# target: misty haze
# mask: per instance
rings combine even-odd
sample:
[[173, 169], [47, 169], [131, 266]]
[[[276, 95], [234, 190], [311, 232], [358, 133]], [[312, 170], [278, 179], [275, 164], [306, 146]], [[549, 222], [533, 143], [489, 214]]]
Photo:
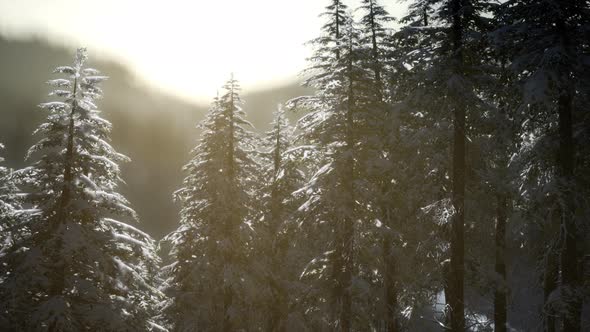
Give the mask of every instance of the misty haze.
[[277, 0], [171, 1], [0, 0], [0, 331], [220, 331], [529, 332], [590, 332], [590, 1], [586, 0]]

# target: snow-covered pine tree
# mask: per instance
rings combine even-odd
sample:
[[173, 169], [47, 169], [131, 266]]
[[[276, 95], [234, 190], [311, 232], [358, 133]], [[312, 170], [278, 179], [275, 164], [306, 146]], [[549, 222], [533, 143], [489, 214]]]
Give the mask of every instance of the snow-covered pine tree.
[[385, 79], [387, 90], [388, 115], [379, 127], [382, 132], [383, 159], [379, 166], [377, 179], [383, 181], [380, 192], [375, 195], [378, 199], [375, 205], [379, 212], [377, 218], [382, 224], [380, 231], [382, 235], [381, 264], [379, 270], [383, 275], [385, 312], [380, 314], [385, 331], [422, 330], [430, 328], [419, 316], [427, 312], [438, 316], [441, 312], [432, 312], [437, 296], [445, 288], [441, 272], [447, 266], [450, 205], [449, 199], [450, 147], [448, 143], [452, 139], [448, 115], [440, 111], [438, 102], [427, 99], [427, 93], [431, 91], [426, 88], [428, 73], [433, 65], [431, 61], [437, 47], [432, 42], [438, 28], [434, 26], [424, 26], [425, 19], [423, 10], [411, 10], [408, 15], [400, 20], [407, 25], [392, 35], [387, 43], [390, 48], [387, 53]]
[[[482, 36], [491, 29], [491, 18], [485, 15], [492, 10], [492, 2], [487, 0], [415, 0], [411, 6], [411, 16], [406, 21], [416, 22], [402, 29], [402, 34], [426, 47], [414, 49], [409, 55], [419, 66], [418, 76], [414, 88], [405, 100], [407, 105], [422, 112], [430, 110], [426, 116], [436, 120], [430, 127], [446, 126], [453, 132], [452, 159], [452, 184], [451, 199], [453, 214], [450, 236], [450, 256], [447, 300], [450, 312], [450, 327], [452, 331], [465, 331], [464, 307], [464, 281], [465, 259], [464, 235], [465, 229], [465, 189], [466, 177], [469, 171], [466, 167], [466, 139], [469, 133], [469, 127], [466, 121], [468, 116], [474, 116], [486, 106], [478, 94], [477, 87], [485, 77], [481, 54], [478, 53], [482, 45]], [[424, 20], [424, 13], [431, 13], [430, 20]], [[429, 26], [421, 27], [427, 21]]]
[[[564, 331], [581, 331], [581, 314], [583, 299], [581, 266], [584, 250], [579, 244], [587, 237], [587, 227], [579, 216], [587, 215], [587, 187], [579, 185], [587, 182], [587, 172], [577, 170], [578, 163], [584, 160], [582, 151], [588, 136], [588, 129], [584, 125], [586, 117], [588, 85], [586, 77], [590, 71], [588, 56], [588, 43], [590, 23], [590, 5], [588, 1], [572, 0], [553, 1], [529, 0], [510, 0], [502, 4], [501, 14], [504, 25], [497, 32], [498, 39], [511, 62], [511, 67], [522, 81], [524, 90], [520, 111], [531, 116], [525, 127], [529, 133], [523, 136], [523, 152], [520, 159], [524, 166], [523, 173], [524, 177], [532, 180], [526, 194], [533, 198], [551, 197], [554, 204], [541, 204], [549, 208], [558, 216], [560, 233], [546, 252], [545, 283], [546, 310], [545, 328], [549, 331], [556, 330], [555, 316], [562, 318]], [[557, 266], [557, 255], [561, 257]], [[550, 221], [545, 227], [552, 227]]]
[[[328, 46], [328, 45], [337, 46], [342, 42], [340, 40], [343, 36], [343, 32], [350, 18], [347, 13], [348, 7], [342, 0], [330, 0], [330, 4], [326, 6], [325, 11], [319, 16], [327, 17], [327, 21], [322, 28], [324, 34], [320, 37], [312, 41], [312, 44]], [[340, 58], [340, 51], [338, 47], [334, 47], [333, 51], [336, 58]]]
[[[481, 96], [493, 107], [473, 118], [471, 124], [475, 132], [470, 136], [469, 153], [470, 166], [473, 170], [467, 182], [471, 197], [465, 201], [470, 212], [468, 216], [478, 226], [467, 233], [466, 244], [469, 249], [468, 259], [475, 273], [471, 278], [471, 286], [478, 289], [485, 296], [494, 295], [493, 317], [494, 331], [506, 332], [512, 324], [508, 325], [508, 308], [510, 291], [508, 281], [513, 278], [509, 275], [512, 268], [506, 263], [511, 261], [515, 264], [524, 257], [508, 259], [509, 255], [517, 252], [518, 238], [510, 234], [520, 228], [520, 224], [508, 222], [516, 215], [512, 207], [517, 191], [515, 185], [519, 170], [510, 159], [518, 152], [520, 131], [523, 120], [517, 108], [520, 98], [519, 89], [515, 77], [506, 66], [506, 62], [496, 52], [493, 57], [488, 57], [488, 64], [492, 78], [490, 85], [480, 91]], [[487, 56], [482, 51], [482, 58]], [[491, 224], [490, 219], [496, 222]]]
[[[0, 256], [2, 256], [5, 249], [9, 247], [12, 240], [12, 232], [16, 222], [19, 220], [18, 215], [20, 203], [16, 196], [18, 190], [15, 185], [9, 169], [2, 165], [4, 159], [0, 156]], [[4, 147], [0, 142], [0, 151], [4, 149]]]
[[[396, 83], [403, 84], [400, 69], [407, 73], [407, 67], [396, 68], [396, 51], [392, 46], [395, 39], [390, 36], [388, 25], [395, 20], [377, 0], [363, 0], [360, 8], [364, 14], [360, 21], [362, 29], [362, 41], [367, 53], [365, 66], [373, 75], [370, 88], [375, 96], [365, 107], [370, 110], [374, 120], [370, 125], [371, 131], [378, 132], [379, 136], [375, 137], [365, 158], [365, 176], [375, 189], [371, 195], [374, 199], [371, 203], [374, 215], [379, 224], [378, 233], [371, 241], [382, 244], [373, 250], [380, 253], [380, 264], [377, 270], [383, 286], [382, 299], [382, 308], [377, 308], [375, 318], [377, 326], [383, 326], [384, 331], [396, 331], [402, 327], [400, 307], [409, 308], [416, 304], [406, 300], [417, 296], [404, 296], [412, 293], [414, 287], [402, 283], [409, 280], [403, 276], [411, 267], [417, 267], [412, 261], [418, 251], [417, 247], [409, 248], [417, 241], [410, 241], [411, 235], [407, 232], [416, 232], [415, 226], [408, 220], [415, 220], [415, 216], [410, 215], [418, 208], [415, 201], [406, 196], [411, 189], [408, 179], [413, 178], [408, 174], [402, 176], [405, 164], [413, 161], [413, 170], [416, 175], [419, 162], [408, 153], [402, 151], [408, 146], [402, 146], [400, 138], [402, 128], [401, 119], [394, 105], [401, 89]], [[415, 275], [410, 280], [417, 281]], [[415, 181], [412, 186], [418, 186]]]
[[306, 310], [312, 329], [328, 328], [343, 331], [349, 331], [355, 328], [365, 328], [370, 324], [369, 313], [366, 307], [359, 306], [359, 296], [369, 296], [370, 288], [366, 280], [360, 277], [359, 263], [354, 259], [364, 247], [354, 245], [364, 233], [357, 228], [367, 226], [361, 219], [370, 214], [359, 213], [358, 209], [368, 209], [363, 195], [366, 184], [359, 175], [363, 162], [359, 157], [368, 145], [370, 133], [365, 130], [368, 120], [367, 111], [364, 107], [372, 91], [366, 91], [371, 87], [370, 73], [362, 65], [364, 54], [359, 33], [350, 18], [342, 13], [336, 14], [336, 9], [343, 6], [336, 3], [331, 4], [323, 15], [329, 19], [322, 31], [323, 35], [312, 42], [316, 48], [309, 71], [311, 77], [306, 83], [318, 89], [316, 96], [296, 99], [289, 104], [303, 106], [310, 111], [297, 123], [300, 130], [299, 140], [315, 147], [323, 152], [314, 175], [297, 193], [305, 195], [305, 202], [299, 210], [307, 231], [325, 237], [324, 244], [325, 253], [311, 261], [304, 272], [303, 278], [312, 282], [306, 298], [311, 299]]
[[[9, 170], [1, 164], [0, 165], [0, 233], [5, 233], [1, 231], [8, 227], [9, 219], [13, 211], [13, 208], [11, 204], [13, 192], [13, 187], [8, 176], [9, 174]], [[4, 149], [4, 145], [0, 144], [0, 151]], [[0, 157], [0, 163], [4, 162], [4, 158]]]
[[245, 119], [245, 113], [242, 109], [238, 83], [233, 77], [223, 86], [226, 92], [214, 101], [205, 119], [200, 125], [202, 132], [198, 145], [192, 151], [193, 157], [184, 169], [187, 175], [181, 188], [174, 194], [181, 207], [179, 228], [164, 238], [172, 244], [171, 252], [173, 263], [165, 268], [167, 293], [171, 296], [165, 308], [168, 322], [174, 331], [234, 331], [247, 328], [257, 322], [250, 323], [250, 306], [256, 296], [257, 286], [250, 270], [250, 257], [252, 234], [252, 205], [258, 164], [254, 159], [255, 143], [254, 136], [247, 128], [252, 126]]
[[431, 1], [415, 1], [410, 3], [408, 7], [408, 11], [406, 17], [401, 21], [404, 21], [411, 26], [420, 27], [426, 27], [430, 26], [430, 21], [434, 13], [433, 7], [436, 7], [436, 0]]
[[370, 50], [370, 56], [368, 56], [368, 67], [371, 68], [374, 76], [375, 91], [374, 92], [377, 100], [382, 100], [384, 92], [384, 72], [387, 59], [389, 37], [387, 24], [394, 20], [385, 9], [382, 5], [380, 5], [378, 0], [362, 0], [360, 8], [363, 12], [360, 22], [362, 33], [362, 42], [367, 50]]
[[[8, 169], [2, 165], [0, 165], [0, 258], [4, 255], [5, 250], [9, 247], [12, 238], [11, 233], [13, 210], [9, 197], [12, 191], [8, 182]], [[8, 326], [5, 315], [0, 315], [0, 326]], [[3, 283], [3, 273], [0, 273], [0, 284]], [[0, 142], [0, 150], [4, 149], [4, 147]], [[4, 163], [4, 159], [0, 157], [0, 163]]]
[[29, 151], [27, 159], [34, 160], [31, 166], [15, 172], [13, 176], [25, 194], [25, 202], [32, 207], [25, 222], [18, 223], [18, 237], [13, 237], [10, 247], [3, 251], [0, 262], [3, 267], [0, 277], [0, 313], [3, 330], [20, 331], [77, 331], [90, 330], [113, 331], [144, 331], [161, 330], [153, 321], [154, 309], [161, 296], [152, 281], [159, 259], [155, 253], [155, 243], [148, 235], [125, 222], [137, 218], [126, 199], [116, 191], [120, 178], [119, 163], [128, 158], [116, 152], [107, 141], [111, 124], [102, 118], [93, 101], [102, 95], [98, 84], [106, 79], [97, 70], [85, 67], [86, 49], [78, 49], [73, 66], [58, 67], [55, 72], [66, 76], [48, 82], [54, 89], [51, 95], [61, 100], [40, 104], [48, 113], [47, 121], [38, 127], [36, 134], [43, 136]]
[[310, 257], [310, 242], [303, 237], [295, 218], [296, 211], [301, 204], [301, 199], [292, 194], [305, 182], [305, 176], [300, 166], [301, 150], [293, 147], [294, 130], [290, 125], [284, 109], [280, 106], [274, 113], [271, 131], [266, 132], [262, 142], [262, 153], [263, 169], [261, 181], [262, 187], [258, 195], [261, 208], [261, 218], [255, 225], [257, 235], [254, 245], [257, 261], [262, 267], [257, 273], [266, 287], [259, 290], [267, 294], [262, 305], [269, 309], [257, 310], [263, 313], [261, 319], [269, 321], [262, 330], [273, 331], [286, 331], [288, 327], [295, 328], [302, 325], [296, 321], [303, 321], [296, 302], [303, 289], [298, 277]]

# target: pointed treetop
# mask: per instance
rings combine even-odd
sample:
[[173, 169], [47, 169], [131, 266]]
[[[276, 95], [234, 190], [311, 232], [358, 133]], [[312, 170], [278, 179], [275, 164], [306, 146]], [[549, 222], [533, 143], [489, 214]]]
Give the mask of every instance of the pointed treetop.
[[390, 16], [389, 12], [387, 11], [383, 5], [379, 4], [379, 0], [362, 0], [360, 8], [373, 15], [379, 17], [383, 17], [383, 18], [388, 21], [392, 21], [396, 19]]
[[76, 53], [75, 60], [75, 64], [77, 69], [79, 70], [84, 64], [88, 57], [87, 49], [83, 47], [82, 48], [78, 48]]
[[233, 92], [238, 92], [242, 89], [241, 88], [239, 84], [239, 81], [234, 77], [234, 73], [233, 72], [230, 74], [230, 78], [223, 86], [223, 88], [229, 92], [235, 93]]
[[340, 27], [346, 24], [350, 17], [347, 12], [348, 6], [343, 3], [342, 0], [332, 0], [330, 4], [324, 8], [326, 11], [320, 14], [320, 18], [326, 16], [329, 18], [327, 23], [321, 28], [327, 35], [332, 36], [337, 39], [341, 38], [340, 31]]

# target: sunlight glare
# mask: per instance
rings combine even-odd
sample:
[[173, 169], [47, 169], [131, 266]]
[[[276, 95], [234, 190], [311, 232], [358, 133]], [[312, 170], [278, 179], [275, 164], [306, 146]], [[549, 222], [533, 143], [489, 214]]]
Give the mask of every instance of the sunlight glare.
[[[197, 1], [171, 0], [167, 1], [113, 0], [92, 1], [84, 0], [56, 0], [51, 3], [35, 0], [8, 1], [0, 0], [0, 28], [5, 35], [16, 35], [29, 34], [48, 38], [71, 47], [86, 45], [94, 56], [105, 58], [113, 58], [127, 66], [141, 79], [158, 88], [194, 101], [209, 101], [233, 71], [246, 90], [260, 89], [292, 80], [303, 70], [311, 51], [303, 44], [316, 36], [323, 20], [317, 16], [328, 2], [315, 0], [286, 1], [266, 0], [240, 1], [233, 0], [215, 1]], [[356, 1], [350, 1], [349, 6], [354, 7]]]

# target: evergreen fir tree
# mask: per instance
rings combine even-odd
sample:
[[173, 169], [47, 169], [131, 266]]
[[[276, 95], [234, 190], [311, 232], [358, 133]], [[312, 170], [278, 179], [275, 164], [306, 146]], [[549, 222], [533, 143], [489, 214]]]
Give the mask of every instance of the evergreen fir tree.
[[[434, 71], [431, 60], [436, 53], [436, 45], [431, 43], [438, 30], [437, 26], [423, 26], [423, 12], [419, 11], [421, 17], [407, 16], [401, 21], [409, 24], [390, 36], [392, 48], [387, 57], [388, 69], [387, 74], [389, 112], [378, 127], [382, 134], [383, 157], [375, 176], [382, 183], [376, 204], [382, 226], [381, 273], [383, 273], [385, 313], [381, 313], [385, 331], [424, 330], [423, 320], [417, 317], [417, 313], [431, 310], [439, 295], [445, 288], [444, 274], [448, 269], [448, 257], [449, 227], [452, 208], [449, 198], [450, 183], [449, 175], [451, 166], [450, 155], [451, 128], [447, 113], [439, 111], [441, 104], [430, 97], [428, 75]], [[432, 312], [439, 319], [440, 312]]]
[[[443, 0], [439, 1], [425, 0], [413, 1], [410, 16], [405, 21], [427, 23], [428, 27], [418, 28], [416, 23], [411, 23], [403, 32], [427, 47], [415, 49], [411, 55], [423, 71], [418, 71], [413, 91], [406, 97], [406, 104], [417, 110], [423, 111], [430, 110], [428, 116], [433, 116], [437, 124], [447, 126], [454, 135], [441, 141], [452, 141], [452, 183], [451, 200], [453, 215], [450, 236], [450, 258], [447, 282], [447, 301], [450, 313], [450, 330], [462, 332], [465, 328], [464, 305], [465, 252], [465, 193], [466, 177], [472, 171], [467, 168], [466, 140], [469, 134], [470, 125], [466, 121], [468, 117], [474, 117], [477, 112], [481, 112], [488, 107], [478, 93], [478, 88], [485, 79], [483, 58], [478, 53], [483, 45], [481, 37], [492, 28], [492, 20], [484, 15], [493, 8], [492, 2], [485, 0]], [[429, 10], [432, 15], [428, 22], [424, 19]]]
[[111, 124], [102, 118], [93, 101], [102, 94], [98, 84], [106, 79], [95, 70], [84, 66], [87, 57], [85, 49], [78, 49], [73, 66], [58, 67], [55, 71], [67, 77], [48, 81], [56, 89], [50, 94], [62, 100], [45, 103], [40, 106], [49, 113], [47, 121], [39, 126], [36, 133], [43, 138], [29, 150], [28, 158], [35, 161], [29, 167], [15, 172], [14, 177], [25, 194], [25, 203], [33, 207], [28, 213], [25, 222], [18, 222], [9, 248], [5, 249], [0, 259], [3, 266], [0, 285], [0, 313], [3, 330], [70, 331], [92, 330], [115, 331], [143, 331], [158, 330], [159, 326], [153, 321], [155, 304], [160, 300], [161, 295], [155, 287], [153, 277], [159, 260], [155, 252], [155, 244], [151, 237], [123, 221], [137, 218], [126, 199], [116, 191], [120, 178], [120, 170], [117, 163], [128, 159], [111, 148], [107, 140]]
[[[11, 171], [2, 165], [4, 159], [0, 156], [0, 257], [3, 256], [3, 252], [11, 246], [14, 229], [17, 222], [22, 219], [19, 218], [20, 212], [20, 202], [17, 196], [18, 190], [11, 175]], [[0, 151], [4, 149], [4, 145], [0, 144]], [[0, 326], [2, 326], [3, 322], [0, 322]]]
[[171, 252], [174, 262], [166, 268], [167, 280], [167, 290], [171, 298], [165, 308], [168, 320], [174, 331], [232, 331], [249, 328], [249, 307], [256, 302], [256, 281], [251, 272], [252, 219], [253, 189], [255, 185], [258, 164], [253, 158], [255, 143], [253, 134], [246, 129], [250, 125], [245, 119], [245, 114], [241, 107], [238, 82], [232, 78], [224, 86], [226, 93], [214, 101], [205, 119], [200, 126], [203, 131], [198, 144], [192, 151], [193, 159], [183, 168], [187, 174], [182, 187], [174, 195], [182, 205], [180, 227], [166, 238], [173, 244]]
[[[366, 185], [359, 173], [364, 163], [362, 156], [371, 136], [366, 130], [369, 116], [366, 106], [370, 97], [370, 74], [362, 65], [364, 51], [360, 41], [359, 32], [349, 17], [331, 14], [334, 5], [328, 7], [325, 15], [331, 19], [324, 27], [323, 36], [313, 41], [316, 48], [309, 71], [312, 77], [306, 83], [317, 88], [319, 92], [314, 97], [293, 100], [291, 104], [304, 105], [310, 112], [297, 122], [301, 132], [298, 139], [323, 151], [314, 175], [297, 193], [304, 194], [305, 202], [299, 209], [303, 219], [318, 224], [306, 226], [307, 231], [320, 232], [328, 236], [324, 247], [325, 253], [312, 260], [304, 272], [303, 278], [311, 282], [311, 288], [307, 296], [312, 299], [307, 310], [312, 329], [330, 328], [342, 331], [349, 331], [355, 328], [365, 328], [369, 324], [367, 308], [359, 306], [359, 296], [369, 296], [367, 279], [360, 277], [363, 273], [355, 259], [364, 246], [355, 244], [366, 232], [356, 228], [366, 228], [365, 215], [358, 210], [366, 209], [365, 190]], [[328, 313], [331, 317], [327, 321], [322, 316]], [[339, 26], [340, 30], [334, 31], [334, 26]]]
[[[578, 243], [587, 238], [587, 229], [577, 216], [587, 214], [587, 205], [581, 197], [588, 196], [585, 188], [578, 186], [587, 182], [587, 172], [577, 170], [579, 160], [583, 163], [583, 140], [589, 136], [585, 126], [584, 103], [587, 99], [588, 85], [585, 79], [589, 73], [588, 56], [588, 28], [590, 24], [590, 7], [587, 1], [553, 1], [521, 0], [503, 2], [500, 15], [503, 25], [496, 31], [498, 40], [510, 62], [515, 74], [522, 80], [524, 92], [519, 110], [531, 118], [525, 124], [526, 130], [519, 159], [523, 166], [523, 177], [530, 186], [524, 194], [532, 199], [531, 203], [550, 208], [547, 214], [557, 216], [560, 231], [559, 237], [549, 241], [545, 254], [545, 327], [547, 331], [554, 331], [559, 320], [554, 320], [555, 315], [562, 318], [564, 331], [581, 331], [582, 291], [582, 274], [578, 267], [582, 265], [583, 250]], [[553, 228], [550, 217], [544, 227]], [[552, 198], [550, 203], [545, 198]]]
[[[471, 121], [474, 129], [469, 146], [469, 158], [473, 172], [467, 184], [470, 189], [470, 198], [466, 202], [470, 211], [468, 215], [474, 222], [475, 228], [467, 233], [466, 245], [470, 248], [468, 260], [472, 265], [471, 288], [478, 288], [482, 296], [494, 295], [494, 331], [508, 331], [508, 308], [510, 288], [508, 281], [511, 277], [508, 255], [515, 250], [518, 238], [510, 234], [522, 226], [508, 221], [515, 220], [516, 212], [512, 207], [517, 191], [516, 185], [519, 171], [512, 159], [518, 151], [522, 120], [516, 106], [519, 100], [518, 88], [515, 84], [515, 79], [501, 61], [489, 61], [489, 67], [495, 77], [491, 84], [480, 93], [492, 108]], [[482, 202], [493, 202], [493, 204], [482, 204]], [[488, 234], [494, 234], [492, 239]], [[489, 223], [492, 218], [494, 223]], [[515, 265], [517, 260], [513, 259]]]
[[[6, 233], [2, 231], [10, 227], [10, 220], [12, 215], [14, 211], [14, 207], [12, 203], [14, 200], [15, 189], [13, 184], [9, 176], [10, 174], [9, 170], [5, 167], [0, 164], [0, 233], [4, 235]], [[0, 144], [0, 151], [4, 149], [4, 145]], [[0, 157], [0, 163], [4, 163], [4, 159]]]
[[394, 20], [388, 13], [383, 6], [379, 4], [378, 0], [363, 0], [360, 7], [365, 14], [361, 17], [360, 23], [362, 27], [363, 34], [362, 41], [368, 51], [370, 49], [370, 60], [368, 65], [373, 71], [375, 87], [374, 87], [377, 100], [383, 100], [383, 90], [384, 84], [383, 79], [385, 66], [387, 59], [386, 57], [388, 49], [388, 35], [387, 24]]
[[271, 130], [266, 133], [263, 139], [262, 161], [264, 166], [261, 180], [262, 186], [258, 194], [262, 215], [260, 220], [255, 224], [257, 232], [255, 247], [259, 262], [264, 264], [263, 268], [258, 272], [264, 279], [264, 283], [267, 287], [260, 290], [268, 293], [267, 299], [262, 306], [268, 306], [270, 314], [263, 311], [266, 315], [260, 318], [268, 320], [265, 330], [272, 331], [286, 331], [288, 327], [302, 326], [302, 315], [296, 302], [298, 295], [302, 293], [302, 285], [299, 281], [299, 274], [309, 259], [309, 242], [304, 239], [296, 221], [295, 216], [297, 209], [301, 204], [301, 199], [292, 194], [305, 182], [305, 175], [300, 168], [299, 150], [293, 147], [293, 129], [289, 124], [284, 108], [280, 107], [275, 111]]

